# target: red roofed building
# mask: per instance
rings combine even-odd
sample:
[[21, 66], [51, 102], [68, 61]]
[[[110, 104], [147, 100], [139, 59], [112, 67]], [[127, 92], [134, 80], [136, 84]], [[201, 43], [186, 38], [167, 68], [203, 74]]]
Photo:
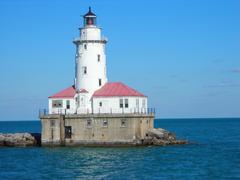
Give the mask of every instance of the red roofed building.
[[49, 97], [49, 113], [51, 114], [68, 113], [72, 114], [76, 112], [76, 103], [75, 101], [76, 91], [74, 86], [71, 86]]
[[92, 97], [93, 108], [93, 112], [96, 113], [129, 113], [142, 112], [146, 112], [147, 104], [147, 97], [143, 94], [132, 88], [120, 82], [112, 82], [110, 83], [106, 83], [103, 87], [98, 90], [95, 91]]
[[92, 104], [92, 109], [86, 107], [86, 96], [89, 94], [87, 90], [81, 89], [77, 92], [74, 86], [71, 86], [49, 97], [49, 111], [53, 114], [64, 113], [73, 114], [77, 113], [82, 114], [93, 112], [94, 113], [119, 113], [126, 112], [124, 113], [139, 112], [145, 112], [147, 107], [147, 96], [128, 86], [120, 82], [109, 82], [99, 89], [95, 91], [92, 95], [90, 99], [90, 103]]

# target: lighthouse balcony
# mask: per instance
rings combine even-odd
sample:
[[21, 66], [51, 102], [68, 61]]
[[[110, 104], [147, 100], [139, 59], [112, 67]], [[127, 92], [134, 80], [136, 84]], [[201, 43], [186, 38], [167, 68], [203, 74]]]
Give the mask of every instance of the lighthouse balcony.
[[129, 115], [133, 114], [140, 115], [140, 114], [145, 115], [155, 115], [155, 108], [137, 108], [119, 109], [115, 109], [111, 108], [107, 109], [100, 108], [92, 110], [85, 108], [87, 109], [77, 109], [79, 110], [73, 109], [51, 109], [50, 111], [46, 109], [40, 109], [39, 112], [39, 116], [40, 118], [45, 116], [54, 115], [73, 115], [73, 114], [77, 115], [81, 115], [96, 114], [94, 115], [101, 114], [115, 114], [117, 115], [122, 114]]
[[106, 37], [101, 37], [101, 39], [97, 40], [82, 38], [75, 38], [73, 41], [74, 44], [78, 44], [89, 43], [99, 43], [106, 44], [108, 40]]

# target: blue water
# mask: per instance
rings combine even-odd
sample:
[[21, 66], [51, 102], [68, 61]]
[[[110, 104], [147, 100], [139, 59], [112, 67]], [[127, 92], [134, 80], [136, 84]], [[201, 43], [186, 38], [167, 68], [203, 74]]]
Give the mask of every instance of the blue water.
[[[185, 179], [240, 179], [240, 119], [165, 119], [163, 120], [156, 120], [155, 126], [165, 128], [176, 133], [178, 137], [187, 139], [199, 143], [197, 144], [176, 146], [160, 147], [109, 148], [64, 147], [54, 148], [0, 148], [0, 179]], [[0, 122], [0, 132], [40, 132], [40, 121], [26, 122]]]

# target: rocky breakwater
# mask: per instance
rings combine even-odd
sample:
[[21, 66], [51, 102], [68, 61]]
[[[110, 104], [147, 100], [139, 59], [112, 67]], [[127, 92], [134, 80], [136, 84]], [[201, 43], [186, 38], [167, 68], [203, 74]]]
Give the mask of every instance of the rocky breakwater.
[[[148, 131], [145, 138], [141, 140], [137, 141], [138, 142], [134, 145], [142, 145], [146, 146], [153, 145], [158, 146], [177, 145], [188, 144], [190, 143], [186, 140], [177, 140], [175, 134], [174, 134], [164, 129], [160, 128], [154, 129], [156, 128], [149, 130]], [[41, 146], [41, 134], [39, 133], [8, 133], [6, 134], [0, 133], [0, 147], [6, 146], [9, 147], [22, 147], [37, 146]]]
[[1, 146], [14, 147], [19, 147], [36, 146], [40, 146], [40, 134], [38, 133], [31, 133], [33, 134], [27, 133], [8, 133], [6, 134], [0, 133], [0, 148]]
[[149, 130], [148, 129], [147, 136], [143, 139], [142, 144], [145, 145], [151, 145], [162, 146], [173, 145], [188, 144], [188, 141], [186, 140], [180, 140], [176, 139], [176, 138], [175, 134], [168, 131], [164, 129], [160, 128], [154, 129], [156, 128]]

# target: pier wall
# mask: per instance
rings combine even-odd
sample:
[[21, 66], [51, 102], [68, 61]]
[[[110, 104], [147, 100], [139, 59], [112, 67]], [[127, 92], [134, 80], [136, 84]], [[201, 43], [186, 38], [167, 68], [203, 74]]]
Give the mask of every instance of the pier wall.
[[153, 129], [154, 115], [144, 114], [89, 114], [83, 115], [76, 114], [72, 115], [44, 115], [40, 117], [42, 125], [42, 135], [41, 137], [42, 145], [70, 145], [68, 146], [75, 145], [135, 145], [142, 141], [146, 136], [146, 132], [151, 129]]

